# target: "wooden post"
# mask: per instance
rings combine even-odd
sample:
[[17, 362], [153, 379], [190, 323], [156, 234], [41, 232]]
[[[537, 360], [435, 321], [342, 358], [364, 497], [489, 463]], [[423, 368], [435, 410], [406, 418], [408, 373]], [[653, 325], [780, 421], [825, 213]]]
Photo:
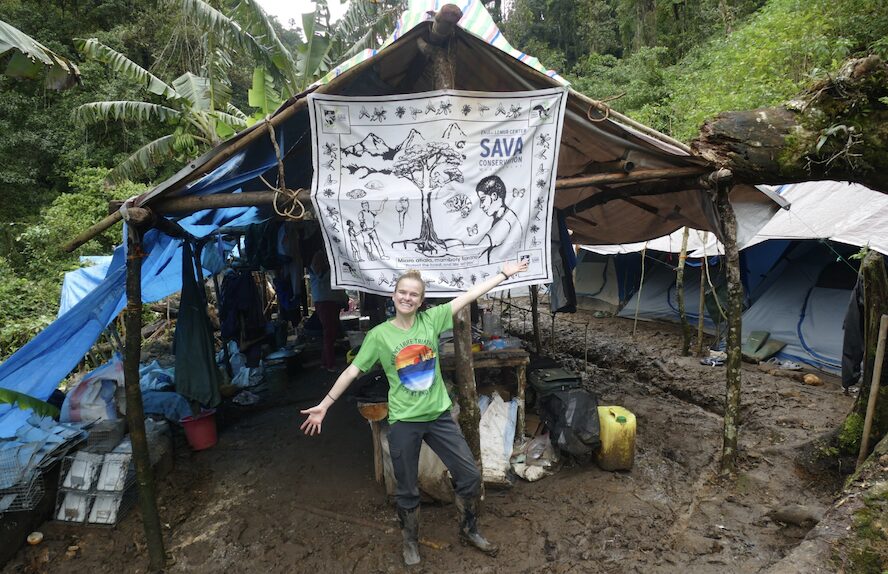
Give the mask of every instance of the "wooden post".
[[142, 234], [138, 226], [130, 225], [127, 230], [127, 275], [126, 282], [127, 304], [125, 320], [126, 324], [126, 340], [124, 362], [124, 371], [127, 418], [136, 470], [141, 511], [146, 540], [149, 553], [149, 569], [154, 572], [162, 571], [165, 564], [165, 554], [160, 521], [157, 506], [154, 478], [149, 456], [140, 383], [139, 366], [141, 351], [142, 304], [141, 295], [141, 268], [144, 255], [141, 242]]
[[726, 341], [727, 345], [725, 410], [721, 470], [722, 474], [735, 474], [738, 455], [738, 426], [741, 400], [740, 396], [741, 386], [741, 336], [742, 288], [740, 276], [739, 250], [737, 244], [737, 225], [736, 218], [728, 197], [732, 184], [732, 174], [727, 170], [720, 170], [712, 175], [715, 184], [716, 206], [722, 229], [722, 239], [727, 267], [728, 303], [728, 325]]
[[[705, 285], [706, 269], [708, 266], [708, 259], [704, 249], [704, 257], [702, 258], [700, 270], [699, 295], [697, 333], [697, 346], [696, 353], [697, 357], [704, 357], [704, 326], [705, 304]], [[707, 239], [707, 232], [703, 236], [704, 246]]]
[[555, 329], [556, 313], [553, 312], [551, 317], [550, 336], [550, 353], [554, 358], [555, 352]]
[[524, 444], [526, 431], [526, 410], [525, 406], [526, 372], [526, 365], [516, 366], [516, 377], [518, 405], [516, 429], [514, 444], [519, 445]]
[[882, 255], [871, 249], [861, 262], [858, 281], [862, 282], [863, 306], [861, 317], [863, 332], [863, 369], [859, 394], [852, 410], [843, 425], [843, 432], [856, 438], [855, 432], [865, 424], [865, 417], [870, 398], [872, 383], [869, 387], [865, 382], [877, 379], [878, 385], [874, 387], [879, 395], [872, 418], [870, 434], [876, 442], [888, 433], [888, 371], [878, 359], [878, 342], [882, 316], [888, 312], [888, 276]]
[[542, 354], [542, 349], [541, 336], [539, 320], [539, 306], [538, 302], [539, 298], [539, 288], [536, 284], [530, 287], [531, 310], [534, 344], [537, 354]]
[[636, 305], [632, 333], [632, 339], [636, 337], [637, 324], [641, 301], [641, 299], [645, 277], [645, 266], [647, 242], [646, 241], [641, 253], [641, 274], [639, 286], [636, 297]]
[[860, 467], [868, 454], [870, 433], [872, 429], [872, 423], [879, 392], [882, 368], [884, 361], [885, 351], [886, 335], [888, 335], [888, 315], [881, 315], [880, 323], [874, 367], [871, 379], [871, 383], [861, 441], [856, 467]]
[[[474, 373], [474, 362], [472, 354], [472, 340], [470, 306], [466, 306], [454, 315], [454, 351], [460, 359], [455, 372], [455, 376], [459, 390], [459, 401], [460, 409], [459, 420], [460, 426], [480, 470], [481, 466], [480, 435], [480, 415]], [[461, 10], [453, 5], [447, 4], [437, 13], [427, 42], [423, 41], [419, 42], [420, 49], [429, 60], [435, 88], [441, 90], [454, 88], [454, 66], [449, 57], [448, 49], [456, 24], [462, 16]]]
[[678, 264], [676, 271], [676, 290], [678, 307], [682, 329], [682, 343], [681, 352], [682, 356], [688, 356], [690, 351], [691, 332], [691, 328], [686, 316], [685, 303], [684, 273], [687, 254], [687, 250], [689, 235], [689, 228], [685, 226], [683, 232], [682, 244]]

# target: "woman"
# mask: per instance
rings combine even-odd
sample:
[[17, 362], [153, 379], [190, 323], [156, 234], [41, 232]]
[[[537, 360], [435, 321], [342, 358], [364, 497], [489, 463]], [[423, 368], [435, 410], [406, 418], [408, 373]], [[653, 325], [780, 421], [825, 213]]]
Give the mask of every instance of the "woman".
[[335, 341], [340, 328], [340, 321], [339, 316], [347, 297], [344, 291], [334, 291], [331, 287], [330, 270], [326, 255], [323, 250], [318, 250], [313, 258], [309, 270], [312, 300], [322, 327], [322, 368], [331, 372], [339, 372], [335, 367]]
[[379, 361], [389, 381], [389, 444], [396, 481], [396, 501], [404, 542], [403, 556], [407, 566], [420, 563], [418, 543], [419, 510], [418, 465], [421, 444], [424, 440], [445, 464], [453, 477], [456, 505], [460, 515], [459, 532], [461, 540], [490, 555], [495, 555], [498, 549], [479, 534], [476, 520], [481, 478], [470, 449], [450, 413], [451, 402], [444, 385], [437, 356], [439, 334], [453, 327], [453, 315], [513, 275], [527, 269], [527, 262], [507, 262], [500, 272], [449, 302], [422, 312], [417, 312], [424, 299], [425, 285], [418, 271], [409, 270], [398, 279], [392, 296], [396, 312], [393, 319], [375, 327], [368, 333], [357, 356], [339, 377], [322, 401], [315, 407], [300, 412], [309, 416], [300, 427], [308, 435], [318, 434], [328, 409], [357, 377]]

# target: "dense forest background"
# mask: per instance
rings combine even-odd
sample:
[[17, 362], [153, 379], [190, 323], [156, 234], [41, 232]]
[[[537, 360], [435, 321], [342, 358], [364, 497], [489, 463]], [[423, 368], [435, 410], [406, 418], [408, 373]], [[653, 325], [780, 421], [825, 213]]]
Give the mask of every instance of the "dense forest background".
[[[55, 317], [63, 273], [78, 266], [77, 254], [63, 254], [58, 246], [105, 215], [109, 199], [130, 197], [172, 174], [186, 161], [275, 106], [285, 95], [323, 75], [330, 65], [383, 38], [406, 3], [400, 0], [353, 0], [344, 20], [331, 27], [325, 3], [295, 31], [257, 17], [253, 0], [54, 0], [0, 0], [0, 18], [79, 65], [83, 84], [60, 93], [45, 89], [40, 81], [0, 79], [0, 359], [12, 353]], [[720, 112], [770, 106], [790, 99], [805, 86], [836, 71], [848, 57], [875, 53], [888, 60], [888, 0], [500, 0], [485, 2], [511, 43], [561, 73], [578, 90], [678, 139], [691, 140], [704, 120]], [[149, 89], [103, 51], [86, 50], [76, 40], [93, 38], [177, 90], [176, 97]], [[108, 175], [140, 147], [148, 168], [123, 172], [129, 177], [109, 186]], [[107, 254], [121, 236], [118, 226], [80, 249], [78, 254]], [[264, 41], [258, 49], [231, 34], [230, 20]], [[76, 111], [93, 101], [107, 105]], [[125, 107], [107, 104], [116, 101], [138, 102]]]

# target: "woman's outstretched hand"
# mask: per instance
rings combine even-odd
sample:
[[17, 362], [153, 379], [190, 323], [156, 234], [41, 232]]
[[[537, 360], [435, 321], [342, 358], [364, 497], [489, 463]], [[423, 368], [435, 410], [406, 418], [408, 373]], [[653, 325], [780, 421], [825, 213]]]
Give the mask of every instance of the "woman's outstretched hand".
[[302, 424], [300, 428], [306, 435], [311, 436], [320, 434], [322, 422], [328, 409], [321, 404], [318, 405], [309, 409], [300, 411], [301, 414], [308, 415], [307, 419]]
[[509, 276], [510, 278], [517, 273], [525, 271], [528, 269], [528, 259], [524, 259], [520, 261], [509, 261], [503, 264], [502, 268], [502, 272]]

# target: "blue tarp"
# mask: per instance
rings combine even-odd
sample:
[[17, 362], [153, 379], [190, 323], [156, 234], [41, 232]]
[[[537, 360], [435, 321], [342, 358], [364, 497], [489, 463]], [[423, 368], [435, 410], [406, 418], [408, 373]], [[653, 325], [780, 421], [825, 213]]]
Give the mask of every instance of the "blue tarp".
[[[85, 269], [73, 279], [79, 286], [69, 288], [62, 303], [64, 310], [55, 321], [0, 365], [0, 388], [7, 388], [45, 400], [58, 385], [77, 365], [108, 325], [125, 306], [125, 248], [121, 246], [115, 250], [104, 275], [96, 268]], [[143, 248], [147, 255], [143, 261], [142, 276], [142, 297], [144, 302], [156, 301], [181, 290], [181, 242], [152, 229], [144, 235]], [[187, 191], [187, 195], [205, 195], [213, 193], [241, 192], [240, 186], [277, 165], [270, 145], [261, 145], [236, 155], [194, 184]], [[222, 227], [240, 227], [264, 219], [256, 208], [229, 208], [201, 211], [179, 220], [179, 224], [195, 237], [203, 237]], [[0, 404], [0, 437], [9, 437], [26, 421], [31, 412]], [[279, 146], [286, 151], [285, 130], [279, 130]]]

